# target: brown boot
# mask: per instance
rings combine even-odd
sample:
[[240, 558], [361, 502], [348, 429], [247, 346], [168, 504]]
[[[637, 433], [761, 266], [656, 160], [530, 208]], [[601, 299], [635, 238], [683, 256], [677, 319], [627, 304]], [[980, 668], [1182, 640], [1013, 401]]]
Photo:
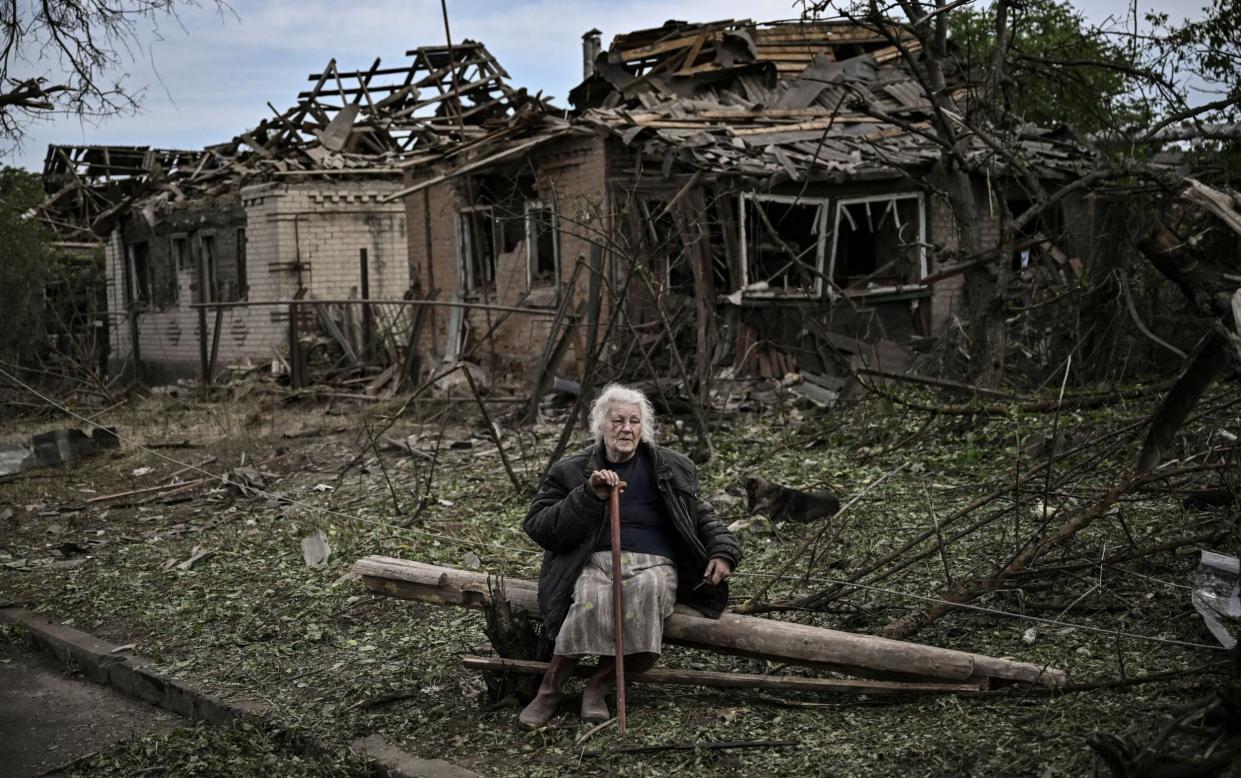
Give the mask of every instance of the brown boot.
[[559, 655], [554, 655], [541, 683], [536, 696], [519, 715], [519, 722], [522, 727], [529, 729], [535, 729], [545, 726], [555, 713], [564, 696], [561, 689], [563, 683], [571, 674], [578, 662], [578, 658]]
[[611, 715], [606, 699], [609, 680], [614, 677], [615, 665], [614, 659], [610, 657], [601, 657], [596, 671], [588, 681], [583, 692], [580, 712], [582, 719], [588, 722], [601, 723], [610, 719]]

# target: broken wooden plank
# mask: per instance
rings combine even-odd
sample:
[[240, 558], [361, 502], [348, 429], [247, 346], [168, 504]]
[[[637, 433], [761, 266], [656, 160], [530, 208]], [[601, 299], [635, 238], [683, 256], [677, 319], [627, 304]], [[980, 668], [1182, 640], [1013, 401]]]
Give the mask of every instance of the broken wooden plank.
[[320, 323], [323, 327], [341, 347], [351, 365], [358, 365], [360, 361], [350, 338], [346, 337], [327, 310], [325, 304], [315, 303], [313, 307]]
[[[966, 694], [987, 690], [986, 678], [960, 683], [939, 683], [901, 682], [861, 679], [820, 678], [688, 670], [676, 668], [655, 668], [641, 673], [626, 674], [626, 680], [652, 684], [704, 686], [718, 688], [753, 689], [877, 695]], [[549, 665], [544, 662], [467, 655], [462, 657], [462, 664], [466, 669], [536, 675], [544, 675]], [[594, 671], [594, 667], [580, 666], [575, 671], [575, 675], [588, 676]]]
[[[1068, 684], [1068, 675], [1063, 670], [965, 652], [726, 612], [717, 620], [675, 611], [664, 623], [664, 638], [673, 643], [749, 656], [778, 657], [793, 661], [887, 673], [896, 672], [936, 679], [963, 681], [977, 676], [1060, 687]], [[378, 594], [427, 602], [481, 608], [491, 603], [487, 574], [380, 556], [360, 558], [353, 567], [367, 589]], [[516, 610], [538, 615], [537, 586], [531, 582], [508, 578], [505, 584], [509, 602]]]
[[439, 175], [410, 186], [382, 198], [378, 201], [384, 204], [399, 199], [426, 188], [457, 177], [472, 171], [509, 158], [531, 149], [536, 146], [566, 134], [564, 130], [545, 135], [541, 135], [500, 152], [493, 154], [444, 174]]

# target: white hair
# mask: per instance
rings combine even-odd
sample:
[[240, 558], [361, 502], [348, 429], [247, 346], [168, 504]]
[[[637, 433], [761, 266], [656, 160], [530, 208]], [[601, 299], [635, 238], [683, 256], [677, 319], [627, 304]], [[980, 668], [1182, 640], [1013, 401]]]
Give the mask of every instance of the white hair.
[[638, 406], [642, 420], [641, 440], [650, 444], [655, 444], [655, 424], [653, 407], [644, 392], [616, 383], [611, 383], [604, 387], [591, 406], [590, 417], [590, 428], [597, 443], [602, 441], [604, 425], [609, 423], [608, 416], [613, 406], [619, 404], [628, 404]]

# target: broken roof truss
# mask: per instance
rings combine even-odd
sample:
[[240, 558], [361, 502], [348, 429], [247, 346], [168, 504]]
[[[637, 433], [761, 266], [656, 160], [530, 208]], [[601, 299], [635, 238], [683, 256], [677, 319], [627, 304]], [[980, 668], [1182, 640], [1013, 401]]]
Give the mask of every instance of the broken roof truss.
[[379, 57], [365, 70], [341, 71], [333, 58], [322, 71], [308, 76], [313, 87], [300, 93], [295, 106], [280, 112], [268, 102], [272, 116], [226, 142], [198, 151], [160, 151], [144, 147], [49, 146], [43, 177], [50, 198], [41, 206], [41, 216], [63, 240], [96, 240], [111, 230], [117, 216], [138, 199], [153, 196], [173, 202], [199, 195], [219, 195], [247, 183], [283, 176], [358, 175], [401, 177], [401, 161], [431, 156], [530, 122], [546, 111], [545, 101], [507, 84], [508, 75], [482, 43], [467, 40], [454, 46], [421, 47], [407, 52], [408, 62], [384, 68]]
[[[610, 132], [627, 145], [640, 141], [648, 154], [659, 158], [670, 154], [689, 167], [731, 177], [751, 178], [766, 186], [788, 181], [861, 179], [900, 176], [904, 170], [933, 163], [941, 153], [937, 145], [919, 132], [929, 128], [931, 103], [905, 60], [919, 55], [919, 44], [896, 26], [886, 30], [870, 29], [848, 21], [774, 23], [769, 25], [729, 20], [699, 25], [671, 22], [660, 28], [619, 36], [596, 60], [596, 72], [570, 94], [583, 123]], [[1048, 132], [1032, 129], [1019, 140], [1046, 177], [1076, 174], [1083, 157], [1081, 146], [1053, 138]], [[970, 152], [984, 162], [994, 152], [974, 138]], [[962, 102], [969, 87], [959, 74], [953, 99]]]

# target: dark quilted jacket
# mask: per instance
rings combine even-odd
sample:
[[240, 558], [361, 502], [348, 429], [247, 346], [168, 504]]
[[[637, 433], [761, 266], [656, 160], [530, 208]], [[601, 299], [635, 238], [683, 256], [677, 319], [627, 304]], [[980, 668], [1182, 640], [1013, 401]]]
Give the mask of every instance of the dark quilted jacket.
[[[608, 524], [608, 501], [598, 499], [587, 484], [591, 472], [600, 468], [602, 446], [596, 445], [578, 452], [558, 462], [543, 479], [522, 528], [545, 551], [538, 583], [539, 602], [548, 640], [555, 638], [570, 606], [575, 581]], [[699, 585], [710, 557], [723, 557], [737, 567], [742, 553], [736, 539], [716, 517], [710, 504], [699, 498], [697, 469], [689, 458], [667, 449], [642, 443], [652, 455], [657, 485], [676, 529], [678, 585], [677, 600], [712, 618], [717, 618], [727, 604], [728, 590], [726, 581], [719, 586]]]

